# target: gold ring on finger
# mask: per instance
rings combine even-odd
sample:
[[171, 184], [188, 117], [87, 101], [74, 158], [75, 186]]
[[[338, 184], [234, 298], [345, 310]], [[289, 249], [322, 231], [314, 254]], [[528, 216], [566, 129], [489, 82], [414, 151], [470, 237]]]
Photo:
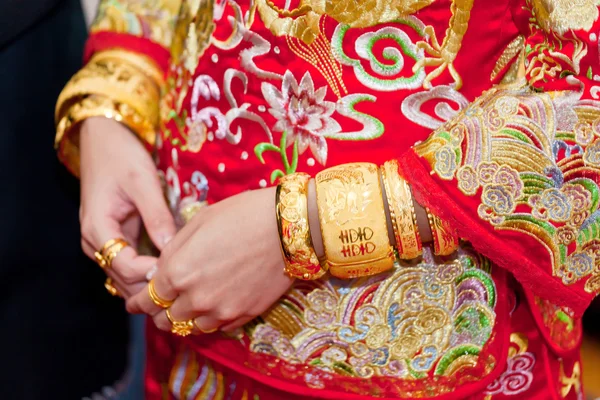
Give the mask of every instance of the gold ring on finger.
[[181, 321], [176, 321], [171, 317], [170, 309], [166, 309], [166, 314], [167, 318], [172, 325], [171, 332], [179, 336], [185, 337], [191, 334], [194, 328], [193, 320]]
[[108, 240], [99, 251], [96, 251], [94, 255], [99, 266], [104, 269], [110, 269], [113, 261], [119, 253], [122, 250], [130, 244], [127, 241], [121, 238], [117, 238]]
[[112, 278], [108, 277], [105, 282], [104, 285], [107, 291], [113, 296], [120, 296], [120, 294], [114, 285], [113, 282]]
[[211, 329], [204, 329], [199, 326], [195, 318], [193, 321], [193, 324], [201, 333], [206, 334], [210, 334], [216, 332], [219, 328], [220, 327], [216, 327]]
[[148, 293], [150, 298], [155, 305], [161, 308], [166, 309], [167, 309], [173, 304], [174, 300], [168, 300], [164, 299], [157, 294], [155, 287], [154, 281], [153, 279], [149, 281], [148, 286]]

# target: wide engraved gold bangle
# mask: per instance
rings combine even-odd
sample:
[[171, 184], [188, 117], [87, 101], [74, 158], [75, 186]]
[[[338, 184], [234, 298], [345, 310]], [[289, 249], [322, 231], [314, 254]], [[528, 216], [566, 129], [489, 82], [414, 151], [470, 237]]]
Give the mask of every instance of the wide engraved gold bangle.
[[285, 271], [289, 276], [300, 279], [309, 280], [318, 279], [326, 273], [326, 269], [322, 267], [314, 250], [309, 224], [307, 198], [310, 175], [303, 173], [296, 173], [281, 178], [276, 191], [276, 215], [280, 239], [281, 248], [285, 264]]
[[365, 163], [354, 163], [337, 166], [323, 171], [316, 175], [317, 198], [325, 256], [329, 271], [333, 276], [344, 279], [373, 275], [392, 268], [395, 260], [394, 251], [389, 241], [379, 173], [379, 169], [375, 164]]
[[419, 257], [422, 253], [422, 244], [418, 228], [412, 194], [409, 185], [398, 173], [398, 162], [395, 160], [384, 163], [381, 167], [381, 171], [388, 202], [388, 206], [395, 237], [399, 258], [404, 259], [413, 259]]
[[442, 219], [434, 214], [427, 208], [426, 209], [429, 223], [432, 235], [435, 255], [444, 256], [450, 255], [458, 249], [459, 243], [459, 238], [456, 232], [447, 221]]

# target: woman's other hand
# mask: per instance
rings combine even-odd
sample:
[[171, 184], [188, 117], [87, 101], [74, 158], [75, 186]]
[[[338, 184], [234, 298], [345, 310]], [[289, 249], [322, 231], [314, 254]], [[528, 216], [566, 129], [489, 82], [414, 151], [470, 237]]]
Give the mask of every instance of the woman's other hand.
[[[153, 279], [156, 293], [165, 300], [176, 299], [170, 309], [173, 320], [184, 321], [196, 318], [196, 325], [205, 332], [220, 328], [227, 331], [238, 327], [266, 311], [290, 288], [293, 280], [285, 274], [275, 215], [275, 187], [242, 193], [205, 208], [188, 223], [166, 247], [160, 257], [158, 270]], [[153, 316], [156, 324], [160, 329], [171, 330], [171, 325], [164, 311], [152, 302], [146, 290], [129, 299], [127, 307], [130, 312], [142, 312]]]
[[150, 155], [136, 136], [120, 123], [106, 118], [96, 117], [82, 122], [80, 135], [81, 169], [81, 204], [80, 215], [82, 238], [82, 248], [87, 256], [94, 259], [94, 252], [100, 249], [110, 239], [123, 238], [131, 244], [120, 252], [106, 272], [113, 280], [113, 284], [124, 297], [128, 298], [143, 288], [146, 282], [146, 275], [157, 261], [154, 257], [139, 256], [136, 251], [141, 222], [145, 225], [150, 237], [157, 248], [162, 250], [167, 242], [175, 235], [176, 230], [173, 218], [165, 202], [155, 165]]

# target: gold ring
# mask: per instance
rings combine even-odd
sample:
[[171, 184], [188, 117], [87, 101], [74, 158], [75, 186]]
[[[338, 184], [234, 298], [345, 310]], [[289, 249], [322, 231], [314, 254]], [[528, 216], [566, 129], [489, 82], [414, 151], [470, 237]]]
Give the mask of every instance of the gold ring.
[[171, 332], [179, 336], [185, 337], [191, 334], [194, 328], [194, 324], [192, 320], [182, 321], [177, 321], [173, 320], [172, 315], [171, 317], [170, 309], [166, 309], [166, 315], [168, 319], [172, 326], [171, 328]]
[[154, 280], [150, 280], [148, 284], [148, 293], [150, 298], [155, 305], [161, 308], [166, 309], [170, 307], [173, 304], [174, 300], [166, 300], [160, 297], [157, 293], [154, 284]]
[[94, 255], [99, 266], [104, 269], [109, 269], [111, 266], [113, 261], [119, 253], [122, 250], [130, 244], [125, 240], [120, 238], [115, 239], [111, 239], [106, 242], [100, 250], [95, 252]]
[[105, 282], [104, 285], [107, 291], [113, 296], [120, 296], [119, 292], [113, 284], [113, 282], [112, 278], [108, 277]]
[[193, 324], [201, 333], [206, 334], [208, 334], [216, 332], [219, 328], [219, 327], [214, 328], [212, 329], [206, 330], [202, 328], [197, 324], [196, 319], [193, 320]]

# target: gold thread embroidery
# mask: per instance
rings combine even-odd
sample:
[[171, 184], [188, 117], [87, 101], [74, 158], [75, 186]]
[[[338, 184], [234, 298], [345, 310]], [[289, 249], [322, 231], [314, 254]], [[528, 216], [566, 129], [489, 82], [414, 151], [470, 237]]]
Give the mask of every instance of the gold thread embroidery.
[[474, 0], [453, 0], [451, 7], [452, 15], [443, 41], [440, 45], [434, 30], [433, 26], [426, 26], [425, 31], [430, 39], [431, 43], [423, 41], [417, 43], [418, 47], [424, 49], [426, 53], [432, 56], [424, 58], [418, 61], [413, 68], [414, 73], [425, 66], [436, 66], [436, 69], [428, 73], [423, 83], [424, 88], [428, 89], [432, 88], [431, 81], [439, 76], [447, 69], [454, 80], [456, 91], [462, 87], [462, 79], [453, 64], [454, 61], [462, 45], [462, 41], [467, 29]]
[[[264, 323], [245, 327], [251, 339], [251, 351], [270, 354], [292, 363], [310, 364], [326, 371], [367, 378], [373, 376], [395, 376], [401, 378], [423, 378], [429, 374], [450, 376], [468, 366], [483, 362], [478, 356], [480, 350], [490, 337], [494, 324], [495, 286], [489, 275], [483, 270], [485, 263], [460, 249], [457, 259], [435, 264], [430, 249], [425, 249], [422, 264], [401, 263], [391, 272], [372, 277], [345, 281], [304, 281], [294, 287], [272, 310], [262, 317]], [[464, 289], [469, 292], [470, 301], [462, 303]], [[291, 319], [299, 325], [290, 329], [289, 324], [280, 324]], [[469, 286], [459, 284], [469, 278]]]
[[573, 388], [579, 399], [581, 392], [581, 366], [579, 361], [574, 363], [571, 376], [566, 375], [564, 369], [564, 362], [561, 358], [559, 361], [559, 379], [561, 386], [561, 395], [564, 399], [570, 392]]
[[413, 13], [431, 4], [435, 0], [370, 0], [356, 1], [334, 0], [302, 0], [298, 8], [290, 11], [283, 10], [277, 7], [269, 0], [257, 0], [257, 8], [266, 27], [276, 36], [290, 36], [303, 41], [307, 45], [312, 43], [320, 34], [319, 21], [324, 14], [343, 24], [347, 24], [351, 27], [363, 28], [393, 21]]
[[519, 35], [508, 44], [500, 56], [490, 76], [490, 80], [494, 81], [498, 76], [501, 71], [505, 69], [514, 58], [523, 50], [525, 42], [525, 38], [523, 35]]

